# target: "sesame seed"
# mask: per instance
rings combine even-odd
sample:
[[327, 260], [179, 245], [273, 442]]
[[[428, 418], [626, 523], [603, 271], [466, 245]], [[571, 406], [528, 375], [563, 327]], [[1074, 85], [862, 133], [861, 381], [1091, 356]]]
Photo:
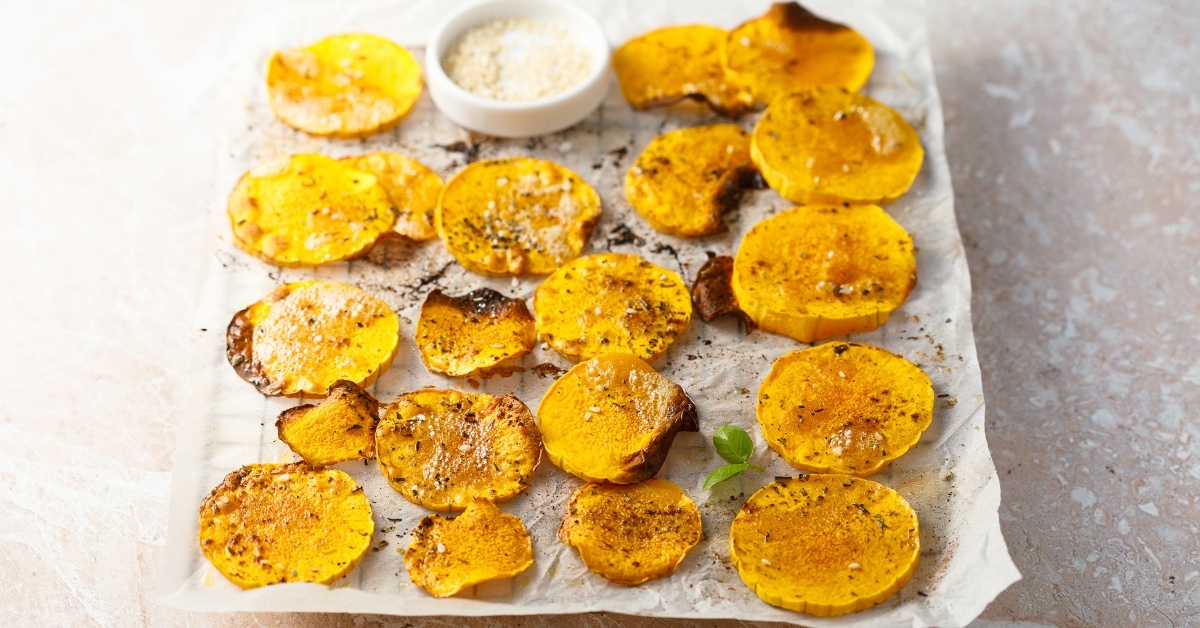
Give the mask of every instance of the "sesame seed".
[[761, 560], [762, 564], [769, 566], [773, 565], [772, 564], [770, 560], [764, 557], [765, 558], [761, 558]]
[[436, 547], [437, 553], [441, 554], [446, 553], [447, 549], [444, 543], [440, 542], [439, 542]]

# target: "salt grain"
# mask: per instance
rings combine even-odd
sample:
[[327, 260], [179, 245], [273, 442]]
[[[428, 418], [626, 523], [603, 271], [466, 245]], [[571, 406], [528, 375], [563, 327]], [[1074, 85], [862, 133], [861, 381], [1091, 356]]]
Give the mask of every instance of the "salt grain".
[[452, 44], [442, 64], [451, 80], [471, 93], [490, 99], [510, 102], [537, 100], [566, 92], [586, 79], [593, 66], [593, 55], [564, 25], [555, 22], [524, 17], [491, 20], [467, 31]]

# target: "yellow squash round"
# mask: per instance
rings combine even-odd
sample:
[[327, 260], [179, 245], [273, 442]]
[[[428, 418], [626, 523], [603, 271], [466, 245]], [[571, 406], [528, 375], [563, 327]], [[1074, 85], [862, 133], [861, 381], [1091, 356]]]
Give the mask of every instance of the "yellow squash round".
[[300, 154], [270, 160], [245, 173], [230, 195], [227, 211], [234, 242], [239, 248], [268, 262], [283, 267], [312, 266], [360, 257], [374, 245], [381, 235], [392, 231], [396, 216], [392, 203], [374, 175], [320, 154]]
[[484, 500], [475, 500], [470, 503], [462, 514], [452, 519], [431, 515], [424, 517], [413, 531], [413, 538], [408, 548], [401, 551], [407, 571], [413, 582], [435, 597], [449, 597], [475, 585], [494, 580], [514, 577], [529, 567], [534, 561], [530, 536], [520, 518], [504, 513], [492, 503]]
[[470, 271], [491, 276], [546, 275], [578, 256], [589, 239], [601, 212], [601, 201], [596, 191], [574, 172], [551, 161], [524, 157], [477, 161], [465, 167], [450, 179], [443, 189], [436, 214], [436, 226], [443, 243], [457, 261]]
[[533, 318], [523, 300], [505, 297], [500, 293], [487, 288], [482, 288], [459, 297], [449, 297], [437, 289], [430, 292], [422, 306], [415, 334], [415, 341], [423, 362], [431, 372], [460, 377], [482, 372], [486, 373], [504, 361], [531, 352], [537, 336]]
[[375, 152], [362, 155], [342, 158], [340, 161], [355, 169], [373, 174], [385, 192], [395, 211], [396, 219], [393, 229], [395, 233], [414, 241], [426, 241], [436, 237], [435, 215], [438, 200], [443, 184], [439, 176], [425, 165], [410, 157], [396, 152]]
[[422, 91], [421, 67], [406, 49], [382, 37], [366, 34], [345, 34], [328, 37], [307, 47], [275, 52], [267, 63], [266, 82], [270, 107], [277, 117], [290, 126], [313, 135], [351, 138], [365, 136], [394, 127], [411, 111]]
[[324, 396], [337, 380], [348, 380], [360, 386], [369, 386], [389, 367], [399, 346], [399, 317], [385, 302], [355, 287], [338, 282], [310, 280], [280, 285], [264, 298], [236, 314], [227, 329], [227, 357], [237, 373], [265, 395]]
[[618, 485], [603, 483], [589, 483], [579, 488], [572, 496], [559, 530], [559, 537], [567, 545], [577, 548], [587, 568], [616, 584], [635, 586], [650, 580], [671, 575], [702, 536], [701, 514], [693, 501], [678, 485], [657, 478], [630, 485]]
[[585, 256], [565, 265], [540, 284], [534, 294], [533, 303], [537, 330], [542, 339], [562, 355], [575, 360], [583, 360], [608, 352], [626, 352], [648, 361], [663, 354], [689, 324], [692, 310], [689, 292], [679, 275], [635, 255], [607, 253]]
[[849, 475], [811, 475], [774, 481], [753, 494], [735, 517], [730, 533], [730, 556], [743, 582], [763, 600], [772, 605], [817, 616], [837, 616], [877, 606], [906, 585], [915, 571], [920, 551], [917, 515], [900, 494], [885, 486]]
[[917, 133], [900, 114], [878, 101], [836, 88], [814, 87], [775, 99], [760, 118], [752, 135], [751, 156], [767, 183], [783, 197], [800, 204], [879, 203], [896, 199], [910, 188], [921, 168], [924, 152]]
[[448, 390], [422, 389], [403, 395], [384, 410], [376, 432], [377, 462], [389, 484], [408, 500], [432, 510], [447, 512], [460, 512], [476, 499], [503, 503], [526, 490], [542, 455], [541, 436], [530, 410], [512, 394], [499, 397]]
[[378, 402], [372, 395], [348, 380], [339, 380], [332, 385], [325, 399], [318, 405], [307, 404], [287, 409], [279, 415], [276, 424], [279, 439], [285, 443], [311, 467], [320, 468], [350, 460], [373, 458], [375, 449], [374, 431], [378, 420]]
[[737, 116], [754, 108], [755, 98], [727, 75], [720, 56], [729, 32], [716, 27], [697, 24], [661, 28], [631, 39], [614, 52], [612, 62], [624, 99], [635, 109], [641, 110], [674, 104], [686, 98], [702, 100], [716, 112], [729, 116]]
[[756, 416], [768, 445], [794, 466], [805, 471], [821, 473], [840, 473], [865, 477], [881, 470], [916, 444], [932, 419], [935, 395], [931, 382], [922, 370], [904, 358], [877, 347], [847, 342], [833, 342], [787, 354], [777, 359], [759, 389]]
[[725, 67], [729, 75], [761, 101], [770, 104], [778, 97], [813, 85], [829, 85], [856, 91], [866, 83], [874, 64], [874, 51], [869, 41], [849, 27], [822, 19], [795, 2], [773, 4], [763, 16], [744, 23], [731, 31], [722, 50]]
[[229, 474], [202, 502], [199, 512], [199, 545], [205, 556], [230, 581], [244, 589], [285, 582], [311, 582], [328, 584], [341, 578], [357, 566], [369, 547], [374, 529], [370, 503], [351, 477], [338, 469], [314, 470], [302, 463], [280, 465], [268, 464], [247, 465]]
[[699, 427], [695, 406], [682, 387], [656, 372], [642, 360], [628, 354], [612, 353], [601, 355], [576, 365], [552, 384], [543, 397], [538, 409], [538, 421], [547, 455], [553, 464], [567, 472], [588, 481], [630, 484], [653, 477], [661, 468], [677, 431], [697, 431]]
[[743, 189], [752, 186], [758, 179], [758, 173], [750, 158], [750, 134], [734, 124], [720, 124], [678, 129], [653, 139], [627, 173], [625, 179], [625, 192], [627, 200], [642, 217], [660, 232], [690, 238], [724, 232], [721, 214], [735, 207]]
[[905, 230], [876, 205], [840, 207], [813, 206], [786, 210], [755, 225], [743, 238], [733, 263], [732, 286], [739, 307], [760, 328], [807, 342], [878, 328], [904, 302], [917, 280], [913, 241]]

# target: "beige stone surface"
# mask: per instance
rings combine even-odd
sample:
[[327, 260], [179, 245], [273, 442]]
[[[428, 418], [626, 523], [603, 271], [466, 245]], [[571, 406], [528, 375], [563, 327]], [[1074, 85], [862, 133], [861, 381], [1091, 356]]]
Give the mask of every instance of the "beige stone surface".
[[[1200, 323], [1200, 221], [1195, 193], [1200, 186], [1200, 53], [1192, 35], [1200, 29], [1200, 8], [1188, 1], [931, 1], [929, 25], [947, 120], [947, 146], [956, 189], [958, 214], [972, 270], [974, 318], [988, 408], [988, 434], [1003, 489], [1001, 519], [1012, 556], [1025, 576], [984, 612], [980, 623], [1026, 622], [1050, 625], [1187, 625], [1200, 622]], [[114, 0], [96, 3], [2, 3], [0, 17], [0, 268], [0, 484], [0, 622], [15, 625], [652, 626], [687, 624], [607, 615], [496, 620], [260, 614], [204, 615], [167, 609], [153, 601], [165, 526], [171, 456], [185, 391], [192, 306], [210, 250], [206, 206], [214, 197], [216, 116], [211, 107], [223, 26], [239, 9], [230, 1], [190, 4]]]

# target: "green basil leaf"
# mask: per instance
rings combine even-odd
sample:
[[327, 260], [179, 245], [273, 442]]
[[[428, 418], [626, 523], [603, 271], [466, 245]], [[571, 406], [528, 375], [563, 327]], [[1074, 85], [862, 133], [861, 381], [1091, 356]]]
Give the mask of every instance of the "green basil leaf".
[[743, 463], [739, 464], [731, 464], [720, 467], [709, 474], [704, 483], [703, 489], [708, 490], [718, 483], [722, 482], [736, 476], [746, 470], [750, 465]]
[[735, 425], [727, 424], [717, 429], [712, 438], [715, 447], [719, 455], [728, 462], [736, 464], [748, 462], [753, 454], [754, 447], [752, 439], [745, 431]]

